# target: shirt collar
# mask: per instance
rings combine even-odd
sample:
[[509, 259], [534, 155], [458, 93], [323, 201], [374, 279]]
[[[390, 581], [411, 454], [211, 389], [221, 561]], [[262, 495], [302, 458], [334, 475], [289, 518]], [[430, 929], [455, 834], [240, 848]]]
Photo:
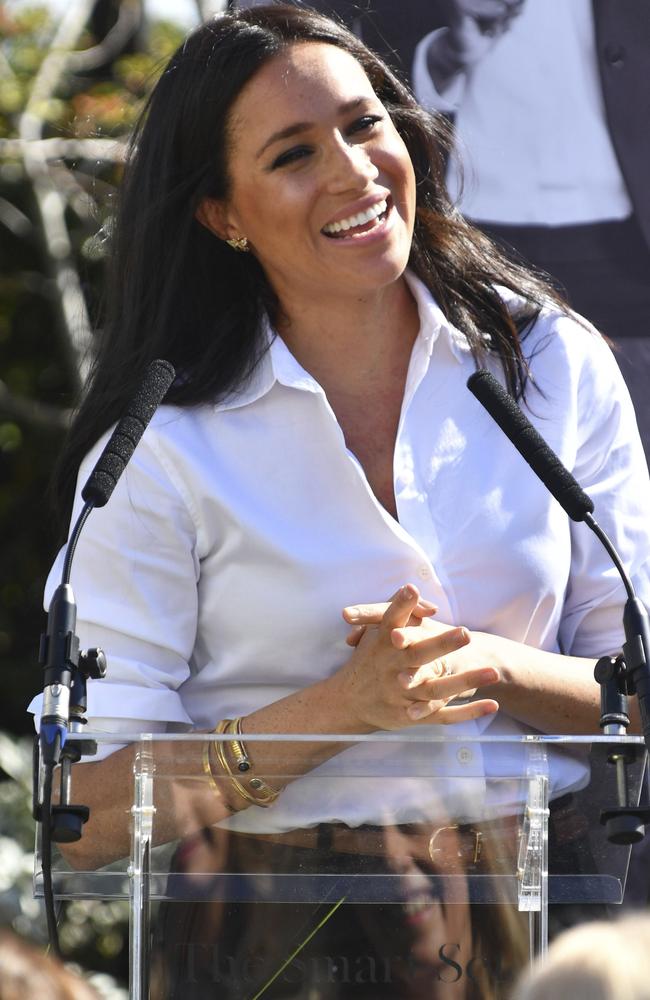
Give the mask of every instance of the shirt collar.
[[406, 272], [405, 276], [410, 290], [417, 304], [420, 322], [419, 338], [422, 342], [429, 356], [438, 338], [444, 338], [457, 361], [463, 363], [471, 352], [471, 348], [465, 334], [457, 328], [447, 319], [431, 293], [424, 283], [411, 272]]
[[[217, 410], [229, 410], [252, 403], [268, 393], [277, 382], [288, 387], [314, 392], [322, 392], [320, 385], [298, 362], [282, 339], [273, 329], [269, 320], [265, 317], [263, 335], [267, 345], [262, 356], [247, 383], [216, 404]], [[405, 278], [417, 305], [420, 323], [418, 340], [426, 355], [430, 356], [439, 337], [443, 337], [448, 343], [452, 353], [459, 362], [463, 362], [471, 350], [466, 336], [449, 322], [424, 283], [411, 272], [405, 272]]]

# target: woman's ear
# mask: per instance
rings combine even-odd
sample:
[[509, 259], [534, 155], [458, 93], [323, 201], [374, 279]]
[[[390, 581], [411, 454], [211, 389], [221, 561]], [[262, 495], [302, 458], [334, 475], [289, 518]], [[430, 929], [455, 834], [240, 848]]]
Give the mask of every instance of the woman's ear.
[[200, 203], [195, 213], [196, 219], [214, 235], [226, 243], [234, 250], [241, 253], [249, 252], [252, 248], [247, 239], [238, 229], [237, 225], [230, 219], [226, 203], [218, 199], [205, 197]]
[[195, 219], [220, 239], [225, 240], [231, 237], [234, 232], [234, 227], [229, 223], [227, 210], [224, 202], [219, 199], [206, 197], [201, 200], [195, 212]]

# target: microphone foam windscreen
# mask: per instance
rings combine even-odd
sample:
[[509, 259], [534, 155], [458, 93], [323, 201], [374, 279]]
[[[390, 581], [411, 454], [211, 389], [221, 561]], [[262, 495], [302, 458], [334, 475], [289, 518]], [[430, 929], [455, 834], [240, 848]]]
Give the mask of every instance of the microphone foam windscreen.
[[489, 371], [482, 369], [470, 376], [467, 383], [469, 389], [492, 417], [547, 488], [558, 501], [572, 520], [581, 521], [594, 510], [593, 501], [583, 490], [518, 406], [516, 402]]
[[146, 428], [170, 387], [175, 377], [175, 371], [172, 365], [164, 360], [155, 360], [150, 364], [140, 385], [123, 416], [115, 428], [82, 491], [82, 499], [99, 507], [106, 504]]

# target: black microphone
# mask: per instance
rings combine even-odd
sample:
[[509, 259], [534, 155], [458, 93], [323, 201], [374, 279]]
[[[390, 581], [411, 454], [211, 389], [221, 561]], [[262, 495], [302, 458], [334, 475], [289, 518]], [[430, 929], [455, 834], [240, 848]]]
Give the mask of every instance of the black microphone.
[[612, 559], [621, 577], [627, 593], [627, 598], [623, 616], [623, 623], [626, 640], [623, 649], [629, 680], [629, 692], [637, 694], [646, 746], [650, 749], [650, 621], [647, 610], [635, 593], [632, 583], [612, 542], [593, 516], [594, 504], [531, 423], [514, 400], [488, 370], [480, 369], [468, 377], [467, 386], [492, 417], [569, 516], [575, 521], [584, 521], [599, 539]]
[[106, 504], [145, 430], [176, 376], [173, 366], [165, 360], [155, 360], [150, 364], [136, 393], [108, 441], [82, 491], [85, 504], [70, 535], [63, 567], [61, 582], [53, 595], [48, 611], [47, 631], [41, 638], [40, 661], [45, 670], [40, 734], [43, 757], [46, 762], [58, 763], [67, 736], [70, 712], [70, 690], [74, 674], [78, 671], [81, 656], [76, 635], [76, 605], [73, 591], [69, 582], [72, 559], [80, 533], [91, 510]]
[[102, 507], [107, 503], [119, 479], [153, 415], [165, 396], [175, 377], [175, 370], [168, 361], [158, 359], [151, 362], [137, 391], [124, 414], [115, 428], [84, 487], [81, 494], [84, 501], [92, 502], [94, 507]]
[[547, 488], [573, 521], [583, 521], [594, 509], [593, 501], [584, 491], [524, 414], [515, 401], [488, 370], [482, 369], [471, 375], [466, 385], [492, 417]]

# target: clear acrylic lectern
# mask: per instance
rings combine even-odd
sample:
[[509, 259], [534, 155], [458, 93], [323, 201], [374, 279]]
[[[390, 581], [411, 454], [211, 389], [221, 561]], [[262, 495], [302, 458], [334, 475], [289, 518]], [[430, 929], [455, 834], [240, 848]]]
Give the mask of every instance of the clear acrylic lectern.
[[[256, 741], [265, 743], [265, 761], [277, 750], [277, 764], [265, 768], [265, 780], [284, 789], [270, 807], [250, 806], [230, 815], [222, 804], [220, 777], [211, 777], [202, 765], [205, 742], [229, 737], [137, 734], [118, 737], [91, 733], [108, 768], [113, 760], [133, 783], [91, 819], [83, 834], [87, 871], [65, 850], [53, 858], [53, 884], [57, 898], [130, 898], [130, 996], [135, 1000], [377, 1000], [408, 997], [447, 1000], [507, 997], [513, 978], [532, 955], [545, 951], [549, 935], [579, 919], [599, 916], [623, 900], [630, 848], [609, 842], [600, 813], [617, 805], [623, 776], [629, 801], [638, 802], [646, 754], [641, 738], [530, 736], [467, 738], [411, 732], [407, 735], [382, 733], [362, 737], [310, 736], [245, 737], [253, 759]], [[42, 895], [40, 840], [36, 852], [35, 890]]]

